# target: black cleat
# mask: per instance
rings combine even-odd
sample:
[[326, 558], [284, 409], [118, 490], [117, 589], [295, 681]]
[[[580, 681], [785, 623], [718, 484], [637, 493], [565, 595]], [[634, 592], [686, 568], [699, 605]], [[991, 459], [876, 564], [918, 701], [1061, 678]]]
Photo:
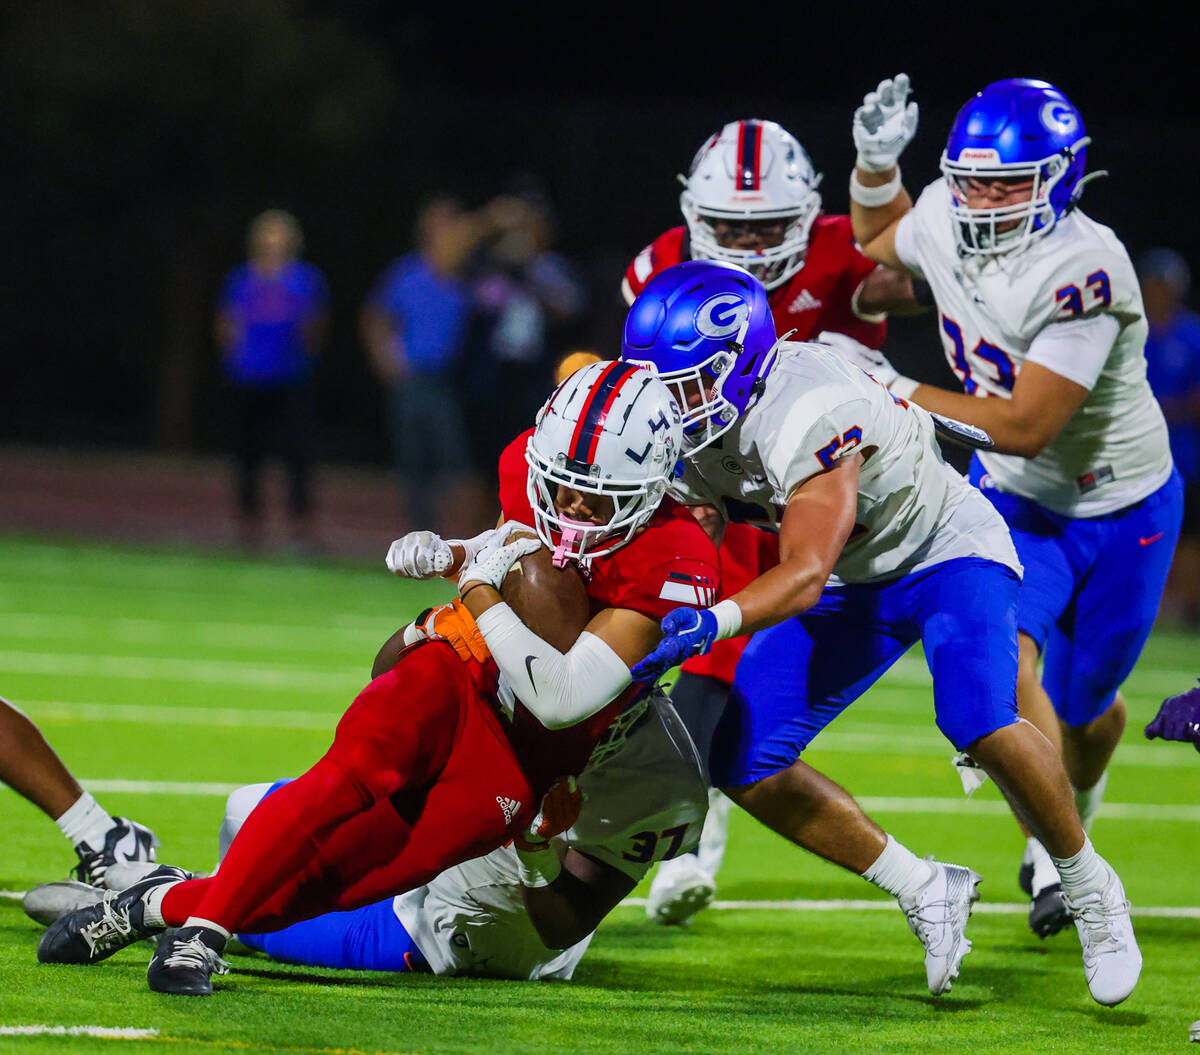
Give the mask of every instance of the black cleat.
[[1034, 874], [1034, 865], [1023, 861], [1019, 868], [1018, 879], [1019, 888], [1024, 892], [1026, 896], [1032, 898], [1033, 894], [1032, 886]]
[[156, 992], [177, 995], [204, 996], [213, 994], [211, 975], [228, 973], [230, 967], [220, 956], [227, 940], [211, 928], [194, 926], [174, 929], [161, 938], [148, 968], [147, 978], [150, 989]]
[[191, 874], [180, 868], [164, 865], [157, 868], [143, 879], [121, 892], [106, 891], [98, 903], [70, 912], [55, 921], [42, 937], [37, 950], [38, 960], [43, 963], [87, 964], [99, 962], [121, 949], [162, 929], [145, 925], [143, 895], [154, 887], [191, 878]]
[[1029, 914], [1029, 925], [1034, 934], [1043, 939], [1053, 936], [1071, 924], [1073, 919], [1062, 892], [1061, 884], [1055, 883], [1044, 888], [1033, 898]]
[[72, 871], [79, 881], [97, 886], [102, 885], [106, 873], [112, 865], [122, 862], [152, 862], [156, 860], [155, 850], [161, 843], [150, 829], [138, 823], [118, 817], [113, 817], [114, 824], [105, 834], [103, 846], [96, 850], [85, 841], [75, 845], [75, 850], [80, 862]]

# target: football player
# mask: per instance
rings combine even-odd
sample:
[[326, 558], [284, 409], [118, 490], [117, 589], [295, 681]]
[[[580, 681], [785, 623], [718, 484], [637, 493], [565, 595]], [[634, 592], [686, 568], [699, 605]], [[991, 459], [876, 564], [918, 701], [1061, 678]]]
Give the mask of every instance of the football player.
[[[765, 284], [778, 333], [793, 331], [795, 340], [809, 340], [823, 331], [841, 331], [876, 349], [885, 339], [887, 314], [919, 312], [929, 289], [905, 272], [879, 266], [861, 254], [855, 244], [849, 216], [824, 214], [818, 188], [821, 180], [802, 145], [775, 121], [749, 119], [731, 122], [706, 140], [694, 156], [679, 203], [687, 226], [673, 227], [644, 248], [630, 264], [622, 283], [622, 293], [629, 305], [656, 273], [690, 259], [717, 259], [749, 269]], [[715, 896], [715, 875], [723, 857], [729, 800], [714, 790], [702, 845], [697, 854], [680, 855], [657, 869], [645, 909], [653, 921], [669, 924], [683, 923]], [[746, 638], [718, 642], [710, 654], [687, 661], [670, 693], [690, 725], [715, 721], [723, 705]], [[736, 591], [778, 560], [777, 539], [747, 525], [733, 523], [726, 528], [720, 551], [722, 583], [727, 591]]]
[[[243, 943], [282, 961], [317, 966], [511, 978], [519, 980], [571, 979], [597, 925], [634, 888], [655, 862], [691, 850], [698, 841], [707, 805], [708, 786], [696, 746], [665, 696], [656, 695], [635, 726], [604, 750], [595, 751], [578, 779], [579, 794], [566, 794], [565, 781], [552, 785], [540, 814], [520, 845], [509, 845], [443, 872], [428, 884], [391, 899], [349, 912], [332, 913], [268, 934], [239, 936]], [[223, 849], [270, 786], [254, 785], [230, 795], [221, 832]], [[554, 853], [563, 871], [551, 881], [538, 884], [529, 876], [542, 852]]]
[[[944, 462], [934, 437], [937, 428], [987, 444], [987, 435], [909, 405], [824, 344], [777, 342], [764, 288], [752, 276], [723, 264], [691, 262], [662, 273], [647, 286], [626, 320], [623, 356], [654, 367], [685, 408], [685, 472], [672, 486], [679, 499], [739, 513], [751, 507], [780, 532], [780, 563], [711, 609], [672, 612], [657, 650], [634, 669], [635, 677], [655, 677], [688, 655], [706, 652], [714, 640], [756, 631], [739, 664], [709, 760], [714, 779], [734, 801], [785, 837], [812, 849], [814, 837], [836, 842], [844, 821], [837, 817], [817, 833], [803, 824], [813, 811], [796, 764], [805, 746], [919, 639], [933, 675], [936, 722], [946, 737], [984, 769], [1049, 851], [1077, 920], [1089, 989], [1098, 1003], [1117, 1004], [1131, 993], [1142, 963], [1120, 880], [1083, 833], [1061, 760], [1051, 744], [1016, 711], [1017, 644], [1015, 614], [1021, 567], [1003, 520], [978, 490]], [[963, 932], [978, 879], [968, 869], [920, 861], [879, 836], [842, 849], [857, 871], [920, 874], [939, 885], [942, 899], [956, 922], [944, 964], [946, 989], [968, 947]]]
[[31, 802], [53, 820], [74, 848], [78, 861], [73, 871], [80, 882], [101, 885], [108, 869], [116, 863], [154, 861], [159, 841], [151, 830], [131, 820], [110, 816], [90, 793], [83, 789], [36, 726], [19, 708], [0, 697], [0, 780]]
[[[903, 73], [866, 96], [852, 123], [858, 158], [850, 183], [854, 230], [868, 257], [925, 278], [936, 298], [942, 344], [965, 395], [903, 378], [877, 353], [862, 352], [861, 363], [897, 396], [987, 429], [996, 446], [975, 456], [970, 476], [1008, 522], [1025, 572], [1018, 611], [1020, 712], [1060, 748], [1086, 830], [1101, 802], [1108, 763], [1127, 721], [1119, 688], [1136, 662], [1155, 620], [1182, 519], [1182, 482], [1172, 463], [1164, 418], [1147, 382], [1144, 352], [1147, 324], [1135, 271], [1120, 240], [1077, 207], [1086, 184], [1099, 173], [1085, 173], [1089, 138], [1078, 110], [1057, 88], [1041, 80], [1009, 79], [990, 84], [965, 104], [952, 125], [941, 163], [943, 177], [927, 186], [914, 206], [902, 184], [897, 160], [917, 129], [917, 109]], [[1032, 898], [1029, 924], [1042, 938], [1067, 926], [1072, 914], [1044, 845], [1029, 837], [1020, 873], [1021, 885]]]
[[[169, 994], [211, 994], [213, 973], [226, 970], [219, 956], [231, 932], [267, 932], [333, 910], [353, 909], [424, 885], [447, 868], [491, 851], [528, 827], [542, 795], [556, 777], [580, 772], [600, 739], [627, 731], [648, 704], [643, 686], [633, 684], [629, 668], [654, 647], [660, 615], [680, 602], [675, 584], [688, 583], [697, 608], [710, 602], [719, 587], [714, 546], [686, 509], [662, 501], [680, 449], [680, 408], [651, 373], [620, 363], [597, 363], [571, 376], [555, 390], [522, 450], [509, 449], [501, 466], [501, 496], [507, 524], [474, 539], [451, 544], [423, 531], [394, 543], [388, 565], [424, 577], [455, 575], [461, 592], [449, 640], [439, 632], [414, 643], [385, 674], [375, 678], [342, 717], [331, 749], [311, 770], [266, 798], [244, 824], [215, 877], [192, 879], [182, 870], [163, 866], [109, 900], [58, 919], [42, 938], [37, 955], [44, 962], [92, 963], [167, 925], [181, 928], [160, 944], [147, 970], [151, 989]], [[565, 654], [534, 635], [502, 599], [498, 589], [512, 564], [542, 542], [518, 536], [513, 511], [522, 512], [560, 559], [586, 564], [593, 618]], [[530, 885], [550, 884], [562, 870], [556, 855], [543, 852]], [[516, 458], [530, 461], [516, 498], [513, 477]]]

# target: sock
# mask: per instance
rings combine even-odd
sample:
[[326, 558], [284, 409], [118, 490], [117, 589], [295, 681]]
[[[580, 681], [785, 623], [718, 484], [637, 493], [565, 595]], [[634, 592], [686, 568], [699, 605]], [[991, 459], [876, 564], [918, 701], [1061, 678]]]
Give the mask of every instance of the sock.
[[86, 842], [91, 849], [96, 850], [103, 848], [107, 831], [114, 826], [114, 820], [97, 802], [90, 793], [85, 792], [55, 822], [68, 840], [74, 845]]
[[1113, 874], [1109, 866], [1095, 851], [1090, 839], [1085, 836], [1084, 846], [1070, 858], [1052, 858], [1060, 877], [1064, 894], [1071, 898], [1076, 898], [1102, 890]]
[[932, 878], [936, 870], [933, 862], [919, 858], [888, 834], [885, 848], [876, 860], [862, 875], [865, 879], [901, 900], [910, 899]]
[[152, 887], [142, 896], [143, 908], [143, 921], [147, 926], [158, 927], [168, 926], [162, 908], [164, 897], [184, 880], [172, 883], [163, 883]]
[[183, 927], [199, 927], [213, 932], [220, 936], [222, 943], [228, 941], [232, 934], [229, 931], [217, 924], [211, 921], [200, 917], [192, 916], [184, 922]]
[[1090, 834], [1092, 823], [1102, 802], [1108, 777], [1107, 769], [1092, 787], [1084, 790], [1078, 789], [1073, 789], [1076, 806], [1084, 832]]
[[1044, 889], [1060, 882], [1059, 874], [1054, 862], [1042, 845], [1036, 838], [1030, 836], [1027, 840], [1024, 860], [1033, 865], [1034, 869], [1032, 880], [1032, 894], [1035, 898]]

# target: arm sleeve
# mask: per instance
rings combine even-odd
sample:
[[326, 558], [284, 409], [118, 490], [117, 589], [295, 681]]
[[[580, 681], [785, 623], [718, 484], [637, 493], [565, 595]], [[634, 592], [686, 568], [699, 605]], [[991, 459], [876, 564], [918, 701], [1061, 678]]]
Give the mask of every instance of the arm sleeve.
[[475, 621], [496, 663], [517, 696], [535, 718], [548, 729], [559, 729], [573, 725], [595, 714], [620, 694], [632, 681], [630, 670], [619, 656], [599, 637], [584, 630], [568, 653], [559, 652], [527, 628], [507, 604], [501, 602], [485, 612]]
[[1120, 330], [1120, 323], [1111, 314], [1103, 313], [1091, 317], [1051, 324], [1040, 331], [1031, 344], [1026, 357], [1026, 362], [1034, 362], [1090, 390], [1094, 387], [1106, 363]]

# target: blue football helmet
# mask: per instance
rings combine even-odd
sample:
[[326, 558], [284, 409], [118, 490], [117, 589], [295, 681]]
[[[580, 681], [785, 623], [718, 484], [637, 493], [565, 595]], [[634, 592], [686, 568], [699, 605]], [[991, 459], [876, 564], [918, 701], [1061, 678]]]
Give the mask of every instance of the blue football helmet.
[[[963, 106], [953, 123], [940, 164], [951, 191], [951, 215], [961, 255], [990, 256], [1018, 251], [1049, 232], [1077, 203], [1088, 180], [1103, 173], [1084, 176], [1088, 138], [1079, 112], [1063, 93], [1045, 81], [1013, 78], [991, 83]], [[967, 207], [966, 188], [969, 179], [984, 181], [1007, 179], [1033, 181], [1030, 200], [990, 209]]]
[[[629, 310], [624, 327], [622, 359], [654, 370], [671, 390], [683, 412], [684, 446], [687, 455], [703, 449], [727, 431], [761, 394], [768, 371], [775, 361], [776, 332], [766, 289], [758, 279], [736, 265], [714, 261], [687, 261], [658, 273], [647, 285]], [[697, 392], [701, 395], [698, 404], [689, 406], [689, 396], [694, 402]]]

